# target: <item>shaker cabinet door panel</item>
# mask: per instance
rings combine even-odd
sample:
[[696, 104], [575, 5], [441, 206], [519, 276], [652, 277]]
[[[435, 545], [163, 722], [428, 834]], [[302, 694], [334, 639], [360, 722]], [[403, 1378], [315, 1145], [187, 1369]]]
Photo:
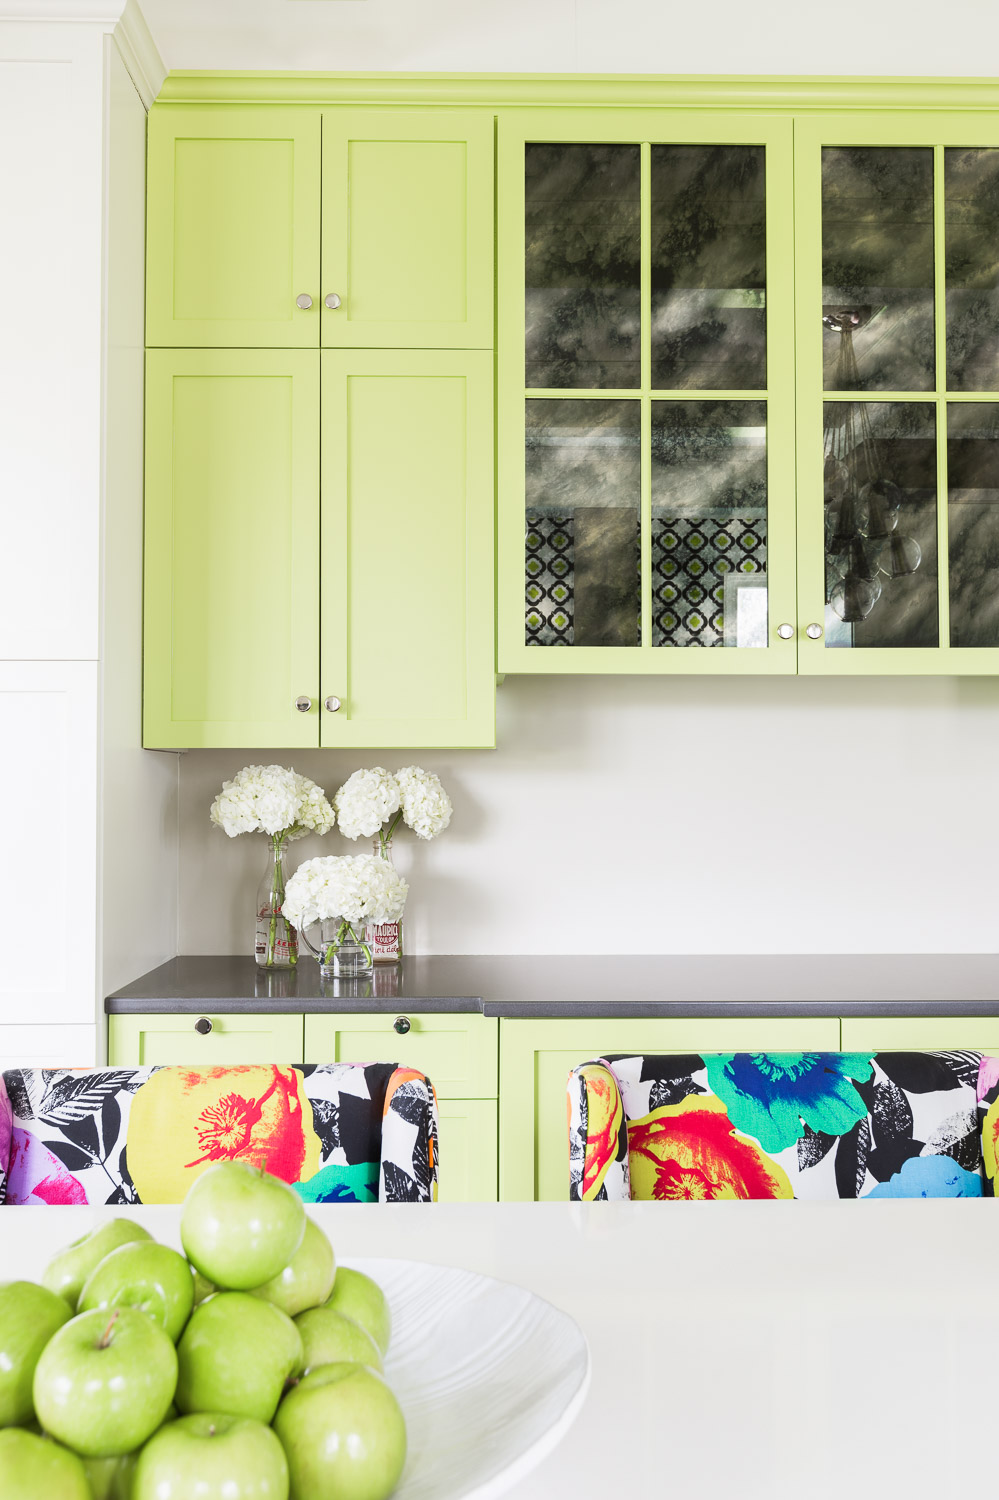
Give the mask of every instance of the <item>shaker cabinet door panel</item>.
[[[300, 351], [162, 351], [147, 355], [144, 689], [144, 744], [152, 748], [247, 747], [308, 747], [318, 743], [319, 352]], [[296, 699], [311, 698], [310, 711], [298, 711]]]
[[228, 1066], [267, 1063], [298, 1063], [302, 1061], [304, 1045], [304, 1017], [300, 1014], [213, 1015], [207, 1010], [204, 1017], [212, 1022], [210, 1031], [203, 1035], [196, 1029], [197, 1015], [114, 1015], [109, 1018], [109, 1066], [193, 1065], [198, 1066]]
[[328, 109], [323, 112], [322, 344], [328, 347], [491, 348], [493, 341], [493, 120], [491, 112], [414, 110], [385, 112]]
[[378, 747], [490, 746], [494, 744], [492, 357], [485, 351], [327, 351], [322, 354], [321, 685], [320, 742], [323, 747]]
[[179, 106], [154, 107], [149, 118], [147, 256], [147, 346], [317, 347], [319, 342], [320, 270], [320, 112], [309, 108]]

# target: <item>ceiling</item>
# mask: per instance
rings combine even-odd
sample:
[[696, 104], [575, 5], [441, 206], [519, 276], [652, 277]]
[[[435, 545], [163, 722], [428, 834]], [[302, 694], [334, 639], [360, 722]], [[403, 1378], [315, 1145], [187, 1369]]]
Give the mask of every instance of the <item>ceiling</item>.
[[837, 0], [834, 8], [809, 0], [713, 0], [700, 6], [685, 0], [137, 0], [167, 68], [328, 71], [614, 73], [795, 75], [822, 74], [977, 76], [994, 71], [999, 47], [999, 6], [992, 0], [918, 0]]

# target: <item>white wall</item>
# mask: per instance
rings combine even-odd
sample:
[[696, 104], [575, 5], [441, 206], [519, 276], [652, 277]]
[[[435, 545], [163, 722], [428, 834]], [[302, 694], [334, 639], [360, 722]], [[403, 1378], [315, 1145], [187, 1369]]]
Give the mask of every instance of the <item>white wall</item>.
[[[222, 780], [251, 759], [274, 759], [314, 777], [330, 791], [357, 765], [421, 763], [441, 775], [456, 805], [452, 825], [434, 844], [420, 844], [407, 832], [397, 838], [397, 864], [412, 882], [406, 935], [411, 952], [488, 953], [995, 952], [999, 933], [999, 803], [996, 768], [999, 739], [999, 682], [987, 679], [645, 679], [508, 677], [499, 691], [499, 747], [496, 751], [307, 753], [196, 752], [183, 758], [181, 770], [181, 952], [249, 952], [254, 893], [264, 864], [264, 840], [246, 835], [232, 841], [208, 824], [208, 807]], [[296, 857], [361, 850], [335, 834], [295, 845]]]

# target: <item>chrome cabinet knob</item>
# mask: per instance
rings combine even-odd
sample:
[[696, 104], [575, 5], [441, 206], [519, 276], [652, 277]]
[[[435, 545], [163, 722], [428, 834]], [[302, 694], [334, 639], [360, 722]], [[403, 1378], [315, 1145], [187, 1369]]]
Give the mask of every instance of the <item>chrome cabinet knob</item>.
[[342, 703], [341, 699], [335, 695], [329, 695], [324, 701], [325, 708], [331, 713], [335, 713], [340, 710]]
[[411, 1022], [409, 1018], [405, 1016], [399, 1016], [394, 1020], [393, 1025], [394, 1030], [399, 1034], [403, 1035], [408, 1033], [411, 1029]]
[[312, 296], [307, 293], [300, 293], [296, 299], [296, 304], [299, 309], [306, 310], [312, 307], [313, 303]]
[[823, 630], [821, 625], [813, 622], [806, 627], [805, 635], [812, 640], [817, 640], [821, 638]]
[[783, 623], [777, 627], [777, 634], [781, 639], [786, 640], [793, 638], [795, 632], [793, 624], [787, 623]]
[[326, 307], [334, 311], [341, 306], [341, 298], [336, 292], [330, 292], [324, 299]]
[[202, 1017], [197, 1020], [194, 1028], [200, 1035], [208, 1035], [213, 1029], [213, 1025], [212, 1020], [206, 1017]]
[[312, 707], [312, 699], [304, 694], [296, 698], [294, 705], [297, 710], [301, 713], [308, 713]]

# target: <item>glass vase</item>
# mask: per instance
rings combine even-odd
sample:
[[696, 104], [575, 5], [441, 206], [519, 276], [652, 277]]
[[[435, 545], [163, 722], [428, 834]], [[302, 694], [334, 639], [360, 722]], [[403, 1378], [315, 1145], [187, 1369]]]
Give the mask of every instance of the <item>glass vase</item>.
[[[402, 920], [378, 924], [369, 922], [365, 928], [365, 939], [371, 949], [374, 963], [379, 965], [399, 963], [403, 955]], [[392, 838], [383, 839], [379, 836], [373, 840], [373, 854], [392, 864]]]
[[362, 922], [351, 923], [339, 916], [322, 919], [320, 923], [320, 944], [318, 948], [313, 944], [304, 928], [302, 934], [306, 945], [318, 960], [321, 980], [357, 978], [371, 975], [373, 967], [372, 951], [365, 938], [365, 930]]
[[255, 942], [255, 960], [260, 968], [271, 970], [291, 969], [297, 965], [298, 951], [297, 932], [282, 915], [286, 881], [285, 860], [286, 848], [276, 837], [271, 843], [268, 865], [257, 891]]

